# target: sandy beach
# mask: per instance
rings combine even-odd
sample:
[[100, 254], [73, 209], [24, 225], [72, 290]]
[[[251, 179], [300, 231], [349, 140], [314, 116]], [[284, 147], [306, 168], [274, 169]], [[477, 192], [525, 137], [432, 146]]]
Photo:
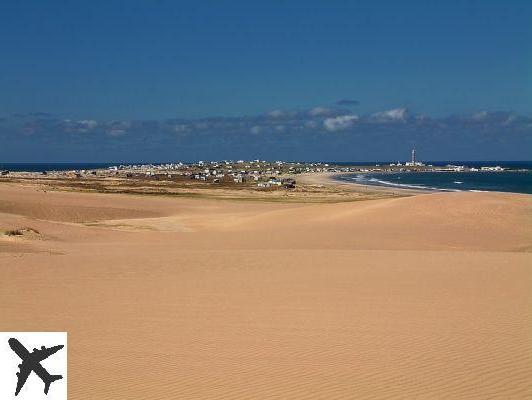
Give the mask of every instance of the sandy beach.
[[407, 188], [400, 188], [371, 185], [365, 185], [351, 181], [349, 183], [336, 179], [344, 173], [332, 172], [321, 172], [319, 173], [305, 173], [297, 176], [298, 181], [307, 186], [321, 188], [333, 188], [337, 190], [354, 193], [361, 195], [377, 194], [383, 196], [388, 196], [393, 195], [400, 196], [404, 196], [427, 193], [426, 191]]
[[[67, 331], [69, 335], [69, 399], [528, 399], [532, 397], [532, 196], [497, 193], [438, 193], [327, 203], [247, 201], [48, 190], [26, 183], [1, 183], [0, 188], [0, 331]], [[324, 179], [307, 184], [333, 184]]]

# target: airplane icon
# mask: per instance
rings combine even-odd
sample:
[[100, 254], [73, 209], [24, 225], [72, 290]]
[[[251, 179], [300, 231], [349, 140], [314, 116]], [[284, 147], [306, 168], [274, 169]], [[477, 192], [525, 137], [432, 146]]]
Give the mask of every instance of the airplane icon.
[[52, 382], [59, 380], [63, 378], [61, 375], [50, 375], [48, 372], [40, 363], [63, 348], [65, 346], [61, 345], [48, 348], [42, 346], [40, 350], [34, 348], [31, 354], [16, 338], [10, 338], [8, 342], [12, 350], [22, 359], [22, 363], [18, 365], [20, 370], [17, 374], [18, 379], [15, 396], [17, 396], [33, 370], [45, 384], [44, 393], [48, 394], [49, 389]]

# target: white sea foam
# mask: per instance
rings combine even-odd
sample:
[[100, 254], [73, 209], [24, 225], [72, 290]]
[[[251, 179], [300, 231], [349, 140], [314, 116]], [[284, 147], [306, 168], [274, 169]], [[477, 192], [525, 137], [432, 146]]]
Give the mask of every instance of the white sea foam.
[[456, 189], [440, 188], [429, 186], [409, 184], [405, 184], [387, 181], [365, 176], [361, 174], [357, 174], [357, 175], [353, 177], [349, 177], [349, 179], [361, 184], [366, 184], [380, 186], [389, 186], [393, 187], [419, 190], [438, 191], [456, 192], [460, 192], [461, 190]]

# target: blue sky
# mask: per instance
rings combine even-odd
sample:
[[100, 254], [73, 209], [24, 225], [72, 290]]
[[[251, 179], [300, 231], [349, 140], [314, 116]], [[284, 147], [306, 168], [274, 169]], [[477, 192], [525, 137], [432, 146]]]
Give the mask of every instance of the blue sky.
[[[397, 108], [408, 108], [411, 113], [427, 115], [440, 120], [453, 115], [470, 115], [482, 111], [502, 111], [526, 117], [532, 114], [532, 1], [289, 1], [88, 1], [84, 2], [27, 0], [0, 2], [0, 117], [7, 121], [14, 114], [49, 113], [59, 120], [101, 121], [165, 121], [169, 119], [201, 120], [215, 116], [230, 118], [253, 118], [275, 110], [310, 110], [316, 107], [343, 108], [343, 112], [361, 116]], [[11, 122], [3, 130], [13, 136], [20, 121]], [[69, 150], [60, 131], [54, 142]], [[356, 100], [358, 105], [338, 105], [340, 99]], [[57, 147], [44, 148], [49, 159]], [[219, 127], [212, 134], [225, 134]]]

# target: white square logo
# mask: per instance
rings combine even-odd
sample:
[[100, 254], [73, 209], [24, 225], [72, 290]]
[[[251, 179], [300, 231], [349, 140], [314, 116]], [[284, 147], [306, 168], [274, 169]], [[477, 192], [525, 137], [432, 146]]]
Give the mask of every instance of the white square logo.
[[5, 400], [13, 399], [30, 400], [67, 400], [67, 332], [0, 332], [0, 399]]

